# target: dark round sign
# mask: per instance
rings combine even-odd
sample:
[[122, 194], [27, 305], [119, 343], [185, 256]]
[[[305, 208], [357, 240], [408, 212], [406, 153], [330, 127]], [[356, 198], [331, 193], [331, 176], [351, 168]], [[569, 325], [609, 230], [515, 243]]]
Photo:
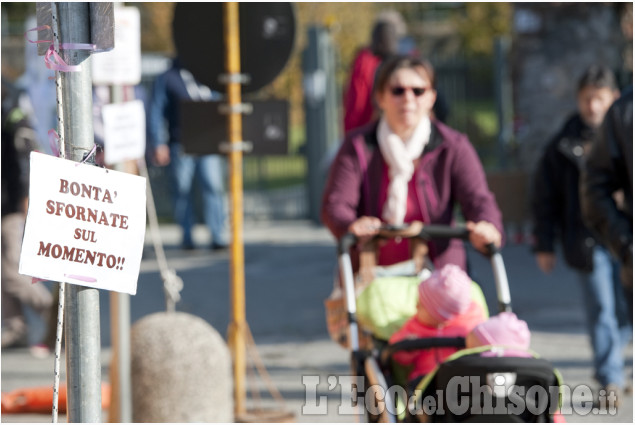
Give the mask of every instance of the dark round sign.
[[[255, 92], [274, 80], [287, 63], [293, 48], [295, 36], [295, 18], [292, 3], [241, 3], [239, 5], [240, 48], [241, 73], [249, 76], [250, 82], [242, 85], [243, 93]], [[193, 2], [180, 2], [175, 6], [173, 25], [173, 33], [176, 50], [183, 67], [189, 70], [198, 81], [208, 86], [213, 90], [225, 92], [225, 85], [219, 82], [219, 75], [225, 74], [225, 46], [223, 30], [223, 3]]]

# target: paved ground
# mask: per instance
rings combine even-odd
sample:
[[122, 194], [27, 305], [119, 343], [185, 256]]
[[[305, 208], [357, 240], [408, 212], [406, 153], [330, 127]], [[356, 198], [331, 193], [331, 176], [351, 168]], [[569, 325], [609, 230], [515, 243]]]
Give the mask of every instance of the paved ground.
[[[325, 229], [304, 221], [272, 222], [247, 222], [244, 234], [247, 320], [256, 342], [257, 350], [274, 384], [284, 399], [284, 405], [277, 404], [268, 393], [262, 380], [248, 381], [248, 404], [256, 407], [258, 398], [251, 393], [259, 388], [263, 400], [261, 406], [275, 408], [282, 406], [293, 413], [297, 422], [355, 422], [355, 416], [345, 412], [350, 409], [350, 402], [334, 378], [349, 374], [348, 353], [329, 340], [324, 323], [323, 301], [330, 293], [336, 262], [334, 242]], [[529, 324], [532, 334], [532, 348], [554, 363], [562, 373], [566, 384], [572, 386], [587, 385], [594, 389], [588, 341], [584, 331], [581, 298], [575, 277], [560, 263], [552, 275], [545, 278], [537, 269], [526, 245], [508, 245], [503, 252], [509, 277], [514, 311]], [[177, 306], [178, 310], [202, 317], [224, 336], [229, 322], [229, 270], [227, 253], [216, 253], [203, 249], [185, 252], [178, 249], [178, 230], [173, 226], [162, 226], [161, 232], [170, 264], [184, 281], [183, 299]], [[25, 349], [2, 350], [2, 392], [33, 386], [47, 386], [53, 383], [53, 358], [36, 359]], [[149, 238], [141, 269], [137, 296], [131, 297], [131, 316], [133, 322], [151, 313], [165, 311], [165, 301], [156, 261]], [[580, 415], [580, 396], [573, 396], [572, 413], [566, 417], [567, 422], [633, 422], [633, 400], [630, 394], [614, 415]], [[474, 279], [482, 284], [491, 312], [497, 308], [489, 262], [470, 250]], [[110, 357], [109, 295], [102, 291], [101, 304], [102, 380], [108, 381]], [[50, 422], [50, 415], [2, 415], [2, 422]], [[628, 378], [632, 380], [632, 345], [625, 352]], [[202, 247], [208, 244], [205, 230], [198, 227], [195, 237]], [[345, 414], [337, 414], [341, 406]], [[59, 422], [67, 421], [63, 415]]]

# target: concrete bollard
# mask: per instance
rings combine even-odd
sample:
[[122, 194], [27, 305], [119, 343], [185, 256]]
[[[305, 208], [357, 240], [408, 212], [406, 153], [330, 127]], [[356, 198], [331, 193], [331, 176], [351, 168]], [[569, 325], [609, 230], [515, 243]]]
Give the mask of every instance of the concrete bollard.
[[189, 314], [177, 312], [178, 313], [156, 313], [143, 318], [134, 324], [131, 330], [131, 369], [133, 413], [133, 422], [233, 422], [233, 388], [230, 353], [224, 340], [217, 331], [202, 319]]

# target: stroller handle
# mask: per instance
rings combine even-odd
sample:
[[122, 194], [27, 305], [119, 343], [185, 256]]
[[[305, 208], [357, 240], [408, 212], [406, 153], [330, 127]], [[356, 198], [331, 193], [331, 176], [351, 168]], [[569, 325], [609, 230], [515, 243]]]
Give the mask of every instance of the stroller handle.
[[419, 234], [418, 237], [426, 241], [434, 239], [459, 239], [468, 240], [471, 232], [463, 226], [430, 225], [424, 225]]
[[357, 238], [354, 234], [350, 233], [347, 233], [339, 240], [337, 245], [338, 255], [349, 252], [350, 248], [357, 243]]
[[[429, 241], [435, 239], [456, 239], [469, 240], [470, 232], [465, 226], [433, 225], [423, 225], [419, 232], [411, 233], [412, 226], [384, 226], [380, 229], [378, 234], [374, 239], [382, 239], [400, 237], [408, 239], [411, 238], [419, 238], [425, 241]], [[356, 236], [351, 233], [347, 233], [337, 242], [338, 254], [348, 252], [352, 246], [356, 244], [358, 240]], [[486, 255], [491, 258], [501, 251], [493, 243], [486, 246], [487, 251]]]
[[[465, 226], [433, 225], [422, 225], [419, 222], [420, 230], [414, 223], [409, 226], [395, 226], [387, 225], [381, 227], [378, 234], [374, 239], [388, 239], [398, 237], [409, 239], [410, 238], [419, 238], [425, 241], [429, 241], [433, 239], [459, 239], [468, 240], [470, 233]], [[338, 241], [338, 253], [348, 252], [351, 247], [356, 244], [358, 240], [356, 236], [351, 233], [347, 233]], [[496, 249], [493, 245], [492, 248]]]

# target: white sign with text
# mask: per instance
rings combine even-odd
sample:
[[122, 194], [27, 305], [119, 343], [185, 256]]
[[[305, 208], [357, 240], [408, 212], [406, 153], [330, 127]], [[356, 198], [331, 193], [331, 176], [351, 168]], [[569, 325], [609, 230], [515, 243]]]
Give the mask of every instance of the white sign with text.
[[28, 211], [18, 273], [42, 279], [68, 283], [131, 294], [136, 294], [146, 226], [146, 180], [142, 177], [32, 152]]
[[93, 84], [100, 85], [135, 85], [140, 83], [141, 79], [141, 30], [139, 10], [135, 7], [115, 7], [114, 11], [115, 27], [115, 47], [110, 51], [91, 55], [92, 68], [91, 66]]
[[110, 165], [122, 162], [128, 160], [132, 160], [142, 158], [145, 153], [146, 140], [145, 135], [145, 112], [142, 100], [129, 101], [131, 102], [107, 104], [102, 107], [102, 114], [104, 130], [104, 160], [106, 164]]

